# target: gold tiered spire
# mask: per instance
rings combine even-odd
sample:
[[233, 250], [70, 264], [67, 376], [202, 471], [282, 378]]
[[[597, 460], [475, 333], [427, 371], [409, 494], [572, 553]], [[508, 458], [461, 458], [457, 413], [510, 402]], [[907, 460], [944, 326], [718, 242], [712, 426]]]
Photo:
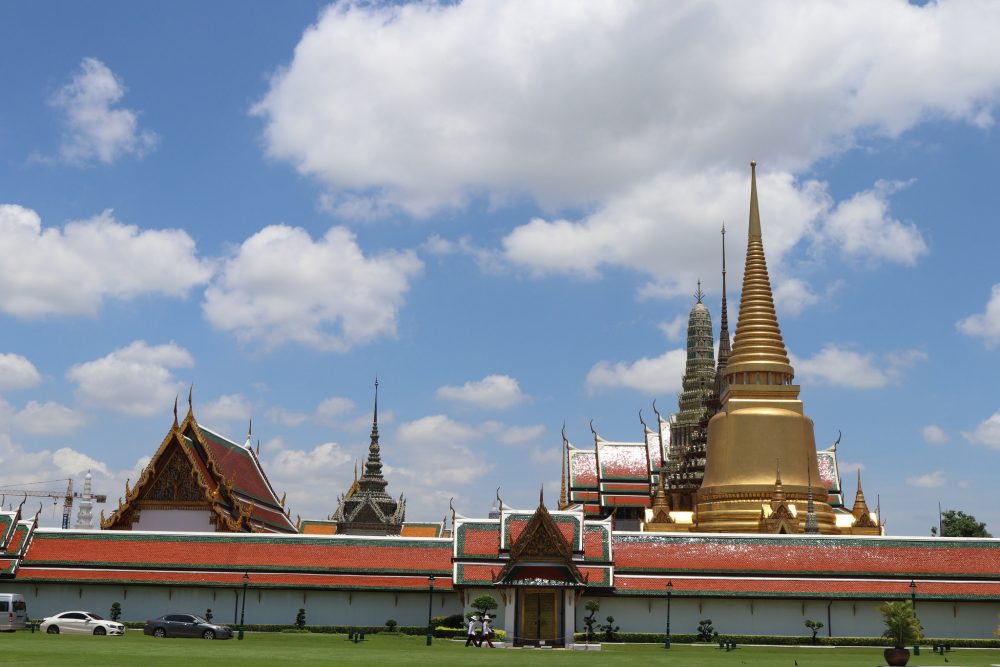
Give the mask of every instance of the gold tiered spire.
[[790, 384], [794, 374], [778, 324], [763, 246], [756, 183], [755, 162], [751, 162], [752, 171], [748, 242], [738, 322], [732, 349], [725, 371], [729, 384]]
[[[756, 163], [751, 162], [751, 190], [747, 250], [739, 316], [731, 355], [725, 370], [728, 387], [721, 399], [721, 409], [709, 422], [705, 470], [696, 505], [697, 530], [704, 532], [751, 532], [774, 529], [773, 523], [761, 524], [762, 507], [772, 502], [775, 473], [769, 462], [779, 459], [785, 466], [782, 488], [786, 505], [807, 506], [811, 496], [817, 529], [824, 534], [837, 532], [836, 521], [823, 485], [813, 486], [813, 480], [820, 480], [812, 421], [805, 414], [798, 387], [791, 382], [794, 374], [778, 323], [763, 247], [756, 183]], [[800, 530], [801, 520], [777, 528]]]

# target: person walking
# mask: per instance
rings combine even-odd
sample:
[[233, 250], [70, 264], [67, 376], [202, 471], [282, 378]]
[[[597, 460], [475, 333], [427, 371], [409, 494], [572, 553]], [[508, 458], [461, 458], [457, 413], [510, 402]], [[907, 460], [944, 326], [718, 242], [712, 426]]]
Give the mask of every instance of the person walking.
[[467, 630], [467, 640], [465, 645], [467, 648], [470, 644], [476, 647], [480, 646], [482, 644], [477, 639], [476, 626], [477, 620], [475, 616], [471, 616], [468, 621]]
[[[490, 648], [495, 648], [491, 640], [493, 634], [492, 619], [486, 614], [483, 621], [483, 639]], [[482, 646], [482, 641], [479, 645]]]

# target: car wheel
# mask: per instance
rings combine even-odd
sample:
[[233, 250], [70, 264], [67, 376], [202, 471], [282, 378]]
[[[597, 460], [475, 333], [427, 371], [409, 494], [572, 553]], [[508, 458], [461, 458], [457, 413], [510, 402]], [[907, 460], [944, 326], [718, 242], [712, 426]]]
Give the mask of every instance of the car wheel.
[[107, 632], [106, 628], [102, 627], [96, 627], [92, 633], [96, 636], [104, 636], [108, 633]]
[[215, 632], [212, 630], [205, 630], [203, 634], [203, 638], [209, 640], [214, 640], [215, 638]]
[[60, 630], [58, 626], [56, 625], [51, 625], [47, 628], [46, 632], [49, 634], [59, 634]]
[[166, 636], [166, 631], [162, 628], [156, 628], [154, 631], [153, 635], [158, 638], [162, 638]]

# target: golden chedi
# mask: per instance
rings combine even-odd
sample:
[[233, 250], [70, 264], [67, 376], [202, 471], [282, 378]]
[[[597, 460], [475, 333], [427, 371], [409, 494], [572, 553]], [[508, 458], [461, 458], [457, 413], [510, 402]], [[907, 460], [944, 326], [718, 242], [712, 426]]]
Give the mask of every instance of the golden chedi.
[[[739, 316], [731, 355], [724, 372], [728, 388], [722, 398], [722, 408], [709, 422], [706, 469], [697, 499], [696, 530], [703, 532], [757, 532], [761, 530], [762, 513], [766, 515], [774, 492], [776, 466], [780, 463], [785, 501], [796, 509], [798, 526], [809, 526], [821, 533], [838, 533], [832, 508], [826, 503], [827, 491], [820, 481], [812, 421], [804, 413], [798, 386], [792, 383], [794, 375], [778, 324], [763, 248], [756, 187], [755, 163], [752, 161], [751, 192], [748, 243]], [[807, 504], [814, 511], [814, 516], [807, 517]]]

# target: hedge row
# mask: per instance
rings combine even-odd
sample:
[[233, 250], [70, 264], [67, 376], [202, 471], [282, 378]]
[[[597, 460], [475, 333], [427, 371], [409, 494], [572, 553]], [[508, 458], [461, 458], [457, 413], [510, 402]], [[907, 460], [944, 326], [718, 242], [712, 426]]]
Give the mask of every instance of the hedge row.
[[[354, 633], [373, 634], [392, 632], [399, 634], [422, 636], [427, 635], [427, 626], [397, 626], [391, 631], [385, 626], [329, 626], [307, 625], [304, 631], [309, 633], [330, 634], [350, 634]], [[279, 624], [244, 624], [245, 632], [287, 632], [296, 630], [295, 625]], [[438, 638], [449, 639], [466, 639], [466, 630], [461, 628], [435, 627], [434, 636]], [[132, 629], [143, 629], [145, 622], [123, 622], [126, 627]], [[505, 641], [505, 632], [501, 630], [495, 630], [494, 640]], [[239, 625], [233, 624], [223, 624], [236, 630]]]
[[[769, 645], [812, 645], [811, 637], [752, 635], [719, 635], [717, 639], [709, 644], [716, 644], [723, 641], [730, 641], [740, 645], [764, 644]], [[955, 648], [1000, 648], [1000, 639], [938, 638], [926, 638], [920, 642], [922, 646], [932, 646], [938, 644], [945, 644]], [[817, 637], [816, 644], [826, 646], [891, 646], [891, 641], [880, 637]], [[615, 641], [622, 643], [664, 643], [665, 633], [617, 632]], [[689, 644], [699, 643], [696, 634], [681, 634], [671, 634], [672, 643]], [[594, 633], [591, 637], [591, 643], [605, 643], [604, 633]], [[586, 633], [574, 633], [575, 642], [582, 643], [588, 639]]]

